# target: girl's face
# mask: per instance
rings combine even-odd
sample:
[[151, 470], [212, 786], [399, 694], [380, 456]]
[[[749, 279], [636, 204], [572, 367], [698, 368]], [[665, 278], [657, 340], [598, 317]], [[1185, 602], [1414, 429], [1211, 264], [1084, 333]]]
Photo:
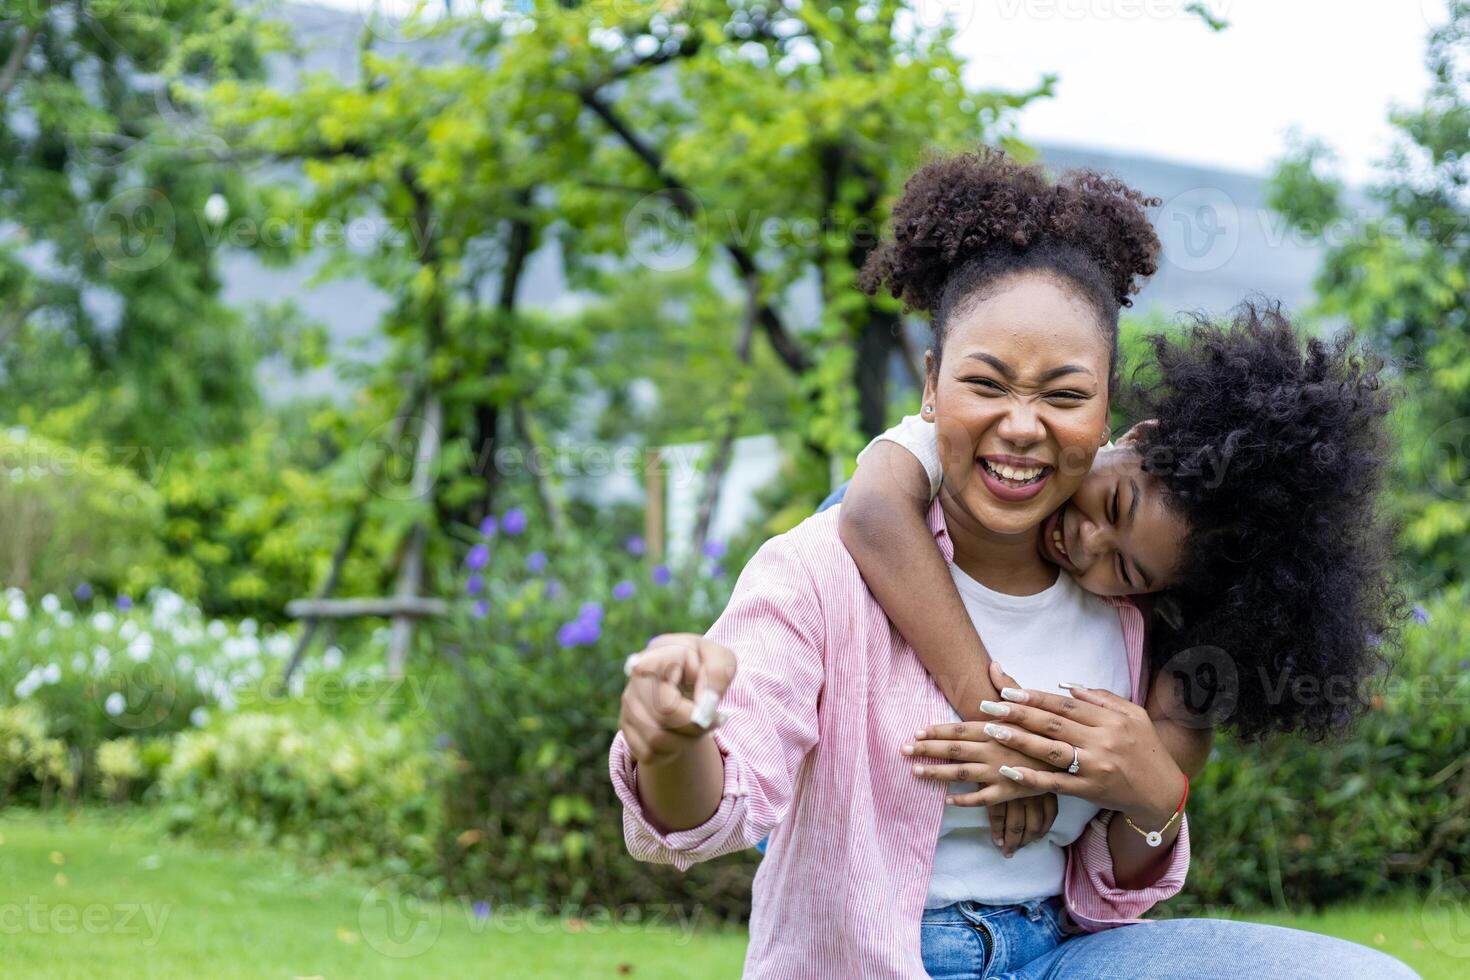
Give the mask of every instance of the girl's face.
[[936, 364], [930, 351], [924, 405], [932, 406], [940, 457], [944, 473], [944, 493], [983, 528], [1002, 536], [1032, 532], [1078, 490], [1107, 431], [1110, 346], [1089, 303], [1050, 275], [1023, 272], [1006, 279], [993, 293], [950, 321], [941, 360]]
[[1116, 446], [1099, 452], [1079, 491], [1045, 522], [1040, 544], [1044, 556], [1070, 573], [1084, 588], [1097, 595], [1119, 596], [1159, 591], [1175, 584], [1182, 553], [1182, 542], [1189, 528], [1183, 518], [1170, 506], [1161, 480], [1142, 470], [1141, 459], [1127, 435]]

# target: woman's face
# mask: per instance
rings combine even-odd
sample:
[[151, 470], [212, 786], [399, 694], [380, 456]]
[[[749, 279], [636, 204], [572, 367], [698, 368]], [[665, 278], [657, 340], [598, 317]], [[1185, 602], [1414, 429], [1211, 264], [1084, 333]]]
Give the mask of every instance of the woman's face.
[[1001, 282], [995, 291], [950, 321], [941, 360], [936, 365], [930, 352], [924, 404], [933, 408], [945, 493], [984, 529], [1009, 536], [1034, 530], [1078, 490], [1107, 431], [1110, 346], [1088, 301], [1049, 275], [1024, 272]]
[[1169, 504], [1163, 482], [1142, 469], [1141, 458], [1126, 436], [1117, 446], [1100, 451], [1077, 493], [1046, 521], [1040, 541], [1043, 555], [1070, 573], [1083, 587], [1093, 594], [1119, 596], [1159, 591], [1176, 583], [1183, 541], [1189, 526]]

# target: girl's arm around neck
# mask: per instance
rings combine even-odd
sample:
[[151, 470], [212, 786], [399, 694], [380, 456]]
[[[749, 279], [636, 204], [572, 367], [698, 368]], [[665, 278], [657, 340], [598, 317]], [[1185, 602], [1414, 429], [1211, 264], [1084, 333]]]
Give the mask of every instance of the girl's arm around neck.
[[874, 596], [963, 719], [971, 721], [987, 719], [979, 709], [980, 700], [997, 700], [998, 693], [989, 680], [989, 657], [924, 517], [930, 504], [930, 481], [922, 465], [909, 451], [892, 442], [880, 441], [868, 447], [843, 500], [838, 522], [841, 538]]

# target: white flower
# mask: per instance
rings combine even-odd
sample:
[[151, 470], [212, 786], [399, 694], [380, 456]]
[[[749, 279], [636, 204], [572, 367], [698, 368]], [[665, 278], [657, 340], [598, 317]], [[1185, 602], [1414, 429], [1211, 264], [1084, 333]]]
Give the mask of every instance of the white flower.
[[16, 621], [24, 621], [28, 615], [28, 609], [24, 599], [12, 599], [8, 606], [7, 612], [10, 619]]
[[151, 634], [143, 633], [133, 639], [128, 648], [128, 654], [135, 661], [141, 662], [149, 660], [153, 647], [153, 639]]
[[41, 607], [48, 615], [55, 616], [61, 609], [61, 603], [59, 599], [56, 595], [48, 593], [41, 598]]
[[71, 628], [75, 622], [75, 617], [70, 611], [62, 610], [56, 617], [58, 624], [64, 628]]
[[103, 632], [109, 632], [116, 626], [116, 620], [112, 613], [105, 611], [99, 611], [92, 616], [90, 620], [92, 627], [97, 630]]
[[278, 632], [271, 635], [266, 642], [265, 646], [269, 654], [276, 658], [284, 658], [294, 650], [295, 642], [289, 634], [282, 632]]
[[0, 638], [8, 639], [13, 638], [15, 632], [13, 624], [7, 621], [0, 621]]
[[134, 620], [128, 619], [123, 622], [119, 631], [119, 636], [125, 640], [130, 640], [139, 634], [140, 628]]
[[88, 666], [88, 662], [84, 654], [77, 654], [72, 659], [71, 664], [74, 671], [78, 673], [86, 673]]
[[187, 673], [193, 669], [193, 661], [191, 657], [185, 653], [176, 658], [175, 663], [176, 669], [181, 673]]
[[52, 663], [47, 665], [42, 673], [42, 679], [45, 684], [55, 684], [60, 681], [62, 674], [60, 666], [56, 663]]
[[339, 668], [343, 661], [343, 653], [339, 647], [329, 645], [323, 653], [322, 662], [324, 668], [328, 670], [335, 670]]
[[189, 718], [191, 723], [196, 727], [203, 727], [208, 723], [209, 717], [209, 713], [204, 707], [200, 706], [194, 708], [190, 713]]
[[208, 634], [212, 639], [221, 640], [226, 637], [228, 630], [224, 622], [218, 619], [213, 619], [208, 625]]
[[119, 692], [114, 692], [109, 694], [104, 703], [104, 708], [109, 715], [114, 717], [121, 714], [125, 711], [127, 706], [125, 697]]
[[258, 623], [252, 618], [246, 618], [240, 622], [238, 627], [240, 633], [246, 636], [254, 636], [258, 630]]
[[105, 670], [109, 664], [111, 655], [110, 650], [104, 646], [100, 645], [93, 648], [93, 661], [98, 670]]

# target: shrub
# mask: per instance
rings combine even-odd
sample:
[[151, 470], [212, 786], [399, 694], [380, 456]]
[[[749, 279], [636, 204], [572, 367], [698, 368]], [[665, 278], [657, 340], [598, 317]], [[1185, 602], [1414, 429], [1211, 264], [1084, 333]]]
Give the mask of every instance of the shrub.
[[0, 581], [39, 594], [51, 592], [67, 593], [82, 581], [107, 591], [136, 591], [153, 582], [162, 555], [158, 543], [162, 522], [162, 507], [157, 494], [132, 471], [116, 463], [102, 450], [77, 450], [18, 429], [0, 431], [0, 512], [5, 514], [5, 534], [0, 536]]
[[618, 698], [625, 681], [622, 662], [657, 632], [705, 629], [725, 603], [733, 581], [720, 567], [721, 557], [706, 557], [688, 575], [667, 577], [624, 542], [601, 540], [587, 527], [540, 552], [547, 539], [531, 533], [507, 536], [503, 520], [499, 534], [470, 551], [468, 592], [453, 619], [442, 627], [440, 647], [451, 659], [454, 683], [441, 685], [449, 695], [436, 701], [441, 727], [466, 762], [452, 795], [453, 824], [460, 829], [449, 866], [454, 889], [480, 897], [512, 903], [578, 901], [667, 903], [672, 897], [701, 903], [710, 915], [747, 916], [755, 854], [699, 865], [686, 874], [637, 862], [627, 855], [622, 836], [621, 808], [607, 776], [607, 753], [616, 730]]
[[172, 758], [162, 771], [159, 786], [172, 828], [228, 840], [247, 840], [283, 848], [306, 858], [436, 877], [440, 874], [438, 851], [445, 832], [444, 808], [453, 755], [432, 750], [415, 730], [362, 717], [349, 721], [306, 721], [293, 715], [240, 712], [203, 731], [185, 733], [175, 738]]
[[28, 795], [35, 790], [43, 801], [57, 788], [69, 790], [75, 785], [75, 772], [69, 761], [66, 746], [62, 741], [48, 736], [45, 712], [36, 704], [24, 704], [0, 709], [0, 806], [7, 804], [19, 794]]
[[[309, 658], [293, 680], [294, 693], [277, 691], [278, 679], [294, 644], [289, 634], [261, 629], [252, 619], [234, 623], [206, 619], [199, 609], [173, 593], [157, 589], [145, 601], [105, 606], [97, 600], [78, 603], [47, 594], [33, 605], [20, 590], [8, 589], [0, 599], [0, 705], [33, 705], [41, 709], [48, 735], [72, 749], [83, 790], [96, 788], [99, 775], [94, 767], [102, 744], [127, 736], [156, 738], [205, 724], [212, 716], [244, 708], [288, 707], [331, 680], [351, 686], [370, 705], [382, 663], [364, 667], [346, 663], [334, 647]], [[362, 652], [373, 659], [380, 644], [371, 640]]]
[[1318, 906], [1407, 890], [1426, 890], [1445, 879], [1470, 872], [1470, 646], [1469, 595], [1463, 587], [1415, 609], [1417, 622], [1405, 630], [1403, 655], [1394, 672], [1349, 740], [1335, 744], [1313, 744], [1294, 739], [1277, 739], [1255, 747], [1222, 740], [1190, 795], [1193, 860], [1183, 905], [1202, 903], [1242, 908]]

